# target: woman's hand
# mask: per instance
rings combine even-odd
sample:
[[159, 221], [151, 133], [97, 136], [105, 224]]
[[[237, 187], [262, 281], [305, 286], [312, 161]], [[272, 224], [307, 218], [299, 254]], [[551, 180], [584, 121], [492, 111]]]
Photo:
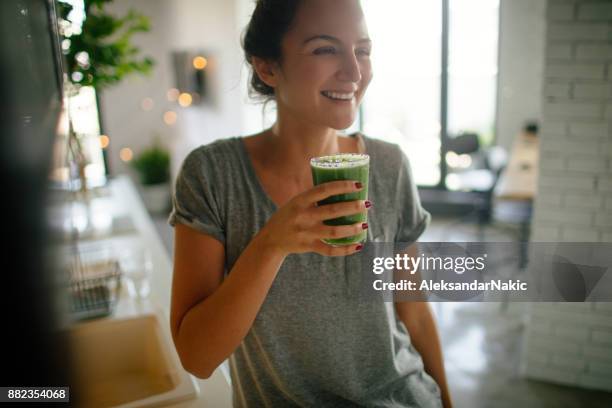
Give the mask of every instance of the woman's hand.
[[318, 206], [317, 202], [334, 195], [357, 192], [362, 189], [361, 184], [354, 181], [335, 181], [321, 184], [294, 197], [276, 212], [258, 234], [268, 248], [279, 253], [283, 256], [293, 253], [315, 252], [327, 256], [346, 256], [359, 251], [363, 246], [356, 244], [334, 247], [321, 241], [324, 238], [339, 238], [357, 235], [367, 228], [367, 224], [361, 223], [343, 226], [327, 226], [322, 221], [338, 217], [367, 212], [366, 201], [362, 200], [357, 200]]

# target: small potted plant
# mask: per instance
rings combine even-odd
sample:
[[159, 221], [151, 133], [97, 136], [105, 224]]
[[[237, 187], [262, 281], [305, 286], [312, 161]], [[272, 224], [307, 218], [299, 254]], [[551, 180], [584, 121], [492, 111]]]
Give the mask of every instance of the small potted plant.
[[131, 163], [139, 176], [143, 198], [146, 207], [151, 213], [158, 214], [168, 211], [170, 202], [170, 154], [168, 150], [157, 142], [140, 152]]

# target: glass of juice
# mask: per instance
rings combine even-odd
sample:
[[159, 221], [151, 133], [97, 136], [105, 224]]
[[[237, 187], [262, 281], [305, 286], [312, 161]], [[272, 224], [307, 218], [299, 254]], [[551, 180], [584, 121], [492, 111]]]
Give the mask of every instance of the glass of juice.
[[[362, 183], [363, 189], [357, 192], [331, 196], [323, 200], [318, 202], [318, 206], [347, 201], [360, 200], [366, 200], [368, 195], [369, 169], [370, 158], [367, 154], [349, 153], [312, 158], [310, 162], [313, 178], [313, 182], [315, 186], [323, 183], [341, 180], [351, 180]], [[344, 216], [323, 221], [327, 225], [335, 226], [342, 225], [351, 225], [357, 223], [363, 223], [367, 222], [367, 213], [360, 213], [352, 215]], [[325, 243], [336, 246], [353, 244], [365, 242], [367, 237], [367, 230], [364, 230], [357, 235], [335, 239], [322, 239]]]

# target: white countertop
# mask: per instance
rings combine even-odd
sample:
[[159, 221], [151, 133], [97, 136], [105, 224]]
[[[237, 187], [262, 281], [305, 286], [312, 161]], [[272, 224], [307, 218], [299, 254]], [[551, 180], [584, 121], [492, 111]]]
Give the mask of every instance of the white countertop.
[[[152, 257], [153, 265], [151, 280], [151, 293], [147, 300], [141, 301], [130, 299], [126, 292], [122, 294], [116, 310], [117, 315], [138, 314], [140, 309], [143, 312], [152, 308], [162, 315], [166, 325], [166, 333], [170, 337], [169, 318], [172, 273], [172, 262], [134, 185], [128, 176], [121, 176], [110, 181], [108, 187], [111, 194], [98, 200], [106, 200], [105, 211], [112, 211], [112, 216], [116, 218], [131, 219], [133, 226], [116, 234], [109, 232], [105, 235], [98, 236], [95, 241], [83, 241], [82, 246], [106, 245], [115, 248], [123, 248], [133, 245], [143, 246], [149, 249]], [[200, 389], [198, 398], [169, 406], [180, 408], [195, 407], [211, 407], [220, 408], [232, 406], [231, 395], [231, 388], [226, 367], [219, 367], [209, 379], [201, 380], [194, 377]], [[93, 197], [92, 202], [99, 199]]]

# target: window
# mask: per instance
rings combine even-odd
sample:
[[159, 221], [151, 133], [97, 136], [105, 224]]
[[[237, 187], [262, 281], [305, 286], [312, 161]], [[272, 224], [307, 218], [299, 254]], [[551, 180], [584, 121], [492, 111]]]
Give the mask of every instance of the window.
[[449, 29], [449, 58], [448, 79], [449, 83], [448, 100], [448, 131], [450, 137], [466, 132], [473, 132], [480, 135], [482, 144], [487, 145], [493, 143], [495, 120], [498, 56], [499, 0], [450, 0]]
[[[500, 0], [361, 0], [373, 45], [372, 58], [374, 77], [363, 104], [361, 125], [366, 134], [398, 144], [410, 158], [416, 183], [421, 186], [446, 186], [442, 181], [444, 171], [441, 160], [443, 131], [450, 137], [465, 132], [478, 132], [482, 144], [490, 144], [494, 137], [495, 107], [497, 78], [498, 13]], [[444, 15], [448, 16], [448, 50], [444, 46]], [[447, 74], [442, 71], [442, 60], [447, 61]], [[441, 87], [445, 78], [449, 87]]]
[[441, 1], [421, 0], [363, 0], [362, 4], [373, 43], [372, 58], [374, 77], [364, 100], [362, 124], [364, 132], [368, 135], [399, 144], [410, 158], [417, 184], [433, 186], [440, 182], [440, 107], [441, 41], [442, 36]]

